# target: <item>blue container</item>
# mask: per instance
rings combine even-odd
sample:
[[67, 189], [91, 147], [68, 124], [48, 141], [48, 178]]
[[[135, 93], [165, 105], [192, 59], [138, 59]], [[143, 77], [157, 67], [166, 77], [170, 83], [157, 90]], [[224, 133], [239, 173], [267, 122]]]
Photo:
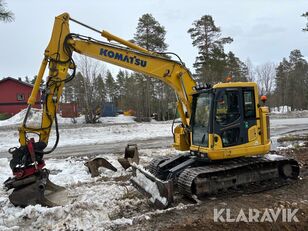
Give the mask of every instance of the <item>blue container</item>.
[[112, 102], [105, 102], [107, 103], [103, 103], [102, 107], [101, 116], [104, 117], [115, 117], [117, 114], [117, 109], [114, 103]]

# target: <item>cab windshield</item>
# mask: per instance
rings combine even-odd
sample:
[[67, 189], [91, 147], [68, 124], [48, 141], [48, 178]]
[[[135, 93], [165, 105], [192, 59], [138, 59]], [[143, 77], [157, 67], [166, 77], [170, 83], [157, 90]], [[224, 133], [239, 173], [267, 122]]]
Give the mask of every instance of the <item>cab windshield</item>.
[[212, 93], [206, 92], [202, 93], [196, 97], [194, 102], [195, 110], [193, 114], [192, 123], [192, 141], [194, 145], [203, 146], [208, 146], [208, 133], [210, 117], [210, 112], [212, 101]]

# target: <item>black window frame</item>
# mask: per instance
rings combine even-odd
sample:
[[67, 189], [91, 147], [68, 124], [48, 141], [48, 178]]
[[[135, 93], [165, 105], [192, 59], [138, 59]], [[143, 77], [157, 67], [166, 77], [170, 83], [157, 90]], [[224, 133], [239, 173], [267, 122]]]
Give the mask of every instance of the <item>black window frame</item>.
[[17, 101], [25, 101], [25, 94], [23, 93], [17, 93], [16, 96]]
[[[242, 90], [243, 100], [243, 106], [244, 118], [247, 119], [252, 118], [256, 118], [256, 114], [255, 97], [255, 93], [253, 88], [245, 88]], [[251, 92], [252, 105], [251, 109], [253, 109], [253, 113], [249, 115], [247, 115], [248, 112], [246, 104], [245, 105], [246, 101], [245, 94], [247, 92]]]

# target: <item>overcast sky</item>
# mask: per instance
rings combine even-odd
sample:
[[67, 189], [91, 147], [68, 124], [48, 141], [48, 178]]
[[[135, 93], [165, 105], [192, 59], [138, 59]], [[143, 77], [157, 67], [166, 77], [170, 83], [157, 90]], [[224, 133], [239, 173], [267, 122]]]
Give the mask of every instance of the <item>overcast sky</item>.
[[[235, 41], [226, 48], [231, 51], [243, 61], [249, 58], [254, 65], [270, 62], [279, 63], [283, 57], [287, 57], [292, 49], [300, 49], [304, 56], [308, 58], [308, 32], [304, 33], [300, 30], [305, 26], [306, 20], [300, 15], [308, 10], [308, 0], [188, 0], [105, 0], [7, 0], [7, 8], [14, 12], [16, 20], [11, 23], [0, 23], [0, 78], [10, 76], [15, 78], [28, 76], [31, 78], [37, 74], [43, 55], [44, 50], [48, 44], [52, 28], [54, 17], [64, 12], [68, 12], [70, 16], [89, 25], [101, 30], [106, 30], [125, 39], [132, 39], [135, 32], [139, 17], [146, 13], [151, 13], [159, 23], [167, 29], [166, 42], [169, 46], [168, 50], [178, 54], [191, 70], [198, 50], [191, 45], [192, 41], [187, 31], [195, 20], [200, 19], [202, 15], [210, 14], [214, 19], [216, 25], [221, 27], [223, 36], [231, 36]], [[99, 35], [78, 26], [71, 24], [71, 31], [99, 39]], [[113, 73], [117, 72], [119, 68], [108, 65], [107, 68], [111, 68]]]

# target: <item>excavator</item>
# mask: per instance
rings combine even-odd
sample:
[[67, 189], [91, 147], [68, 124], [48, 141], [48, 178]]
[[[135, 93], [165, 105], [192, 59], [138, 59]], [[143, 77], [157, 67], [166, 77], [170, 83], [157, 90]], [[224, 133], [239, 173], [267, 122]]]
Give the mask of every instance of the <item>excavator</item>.
[[[178, 155], [154, 158], [146, 169], [133, 161], [129, 162], [127, 167], [132, 167], [133, 174], [131, 181], [135, 187], [148, 196], [157, 207], [165, 208], [173, 204], [175, 191], [182, 195], [192, 198], [197, 198], [239, 188], [248, 187], [252, 185], [275, 184], [298, 178], [299, 174], [299, 166], [296, 160], [277, 155], [273, 158], [267, 158], [265, 154], [269, 153], [271, 145], [270, 136], [269, 111], [264, 99], [260, 102], [257, 84], [253, 82], [235, 82], [229, 81], [213, 85], [205, 84], [197, 84], [192, 75], [180, 58], [175, 53], [159, 53], [145, 49], [133, 43], [118, 37], [104, 30], [98, 30], [72, 18], [67, 12], [55, 17], [50, 41], [46, 49], [31, 95], [28, 100], [27, 112], [22, 123], [19, 128], [19, 140], [20, 146], [8, 150], [12, 155], [10, 166], [14, 175], [4, 182], [7, 189], [13, 189], [8, 199], [16, 206], [24, 207], [28, 205], [40, 204], [44, 206], [54, 206], [58, 204], [53, 200], [55, 194], [59, 195], [66, 189], [53, 183], [49, 179], [49, 170], [45, 167], [44, 156], [55, 150], [59, 141], [59, 135], [57, 117], [57, 109], [64, 85], [75, 77], [76, 67], [73, 57], [74, 52], [146, 75], [162, 81], [174, 90], [177, 100], [177, 110], [182, 122], [173, 129], [174, 142], [173, 147], [180, 152]], [[45, 87], [42, 92], [42, 117], [40, 127], [28, 126], [27, 121], [37, 97], [46, 67], [49, 69]], [[101, 41], [82, 35], [70, 32], [69, 22], [76, 23], [98, 33], [108, 41]], [[50, 150], [46, 150], [53, 123], [56, 131], [56, 142]], [[131, 147], [125, 154], [125, 160], [136, 159], [136, 147]], [[100, 163], [105, 167], [113, 169], [112, 165], [104, 158], [100, 158]], [[171, 59], [169, 55], [175, 55], [179, 61]]]

